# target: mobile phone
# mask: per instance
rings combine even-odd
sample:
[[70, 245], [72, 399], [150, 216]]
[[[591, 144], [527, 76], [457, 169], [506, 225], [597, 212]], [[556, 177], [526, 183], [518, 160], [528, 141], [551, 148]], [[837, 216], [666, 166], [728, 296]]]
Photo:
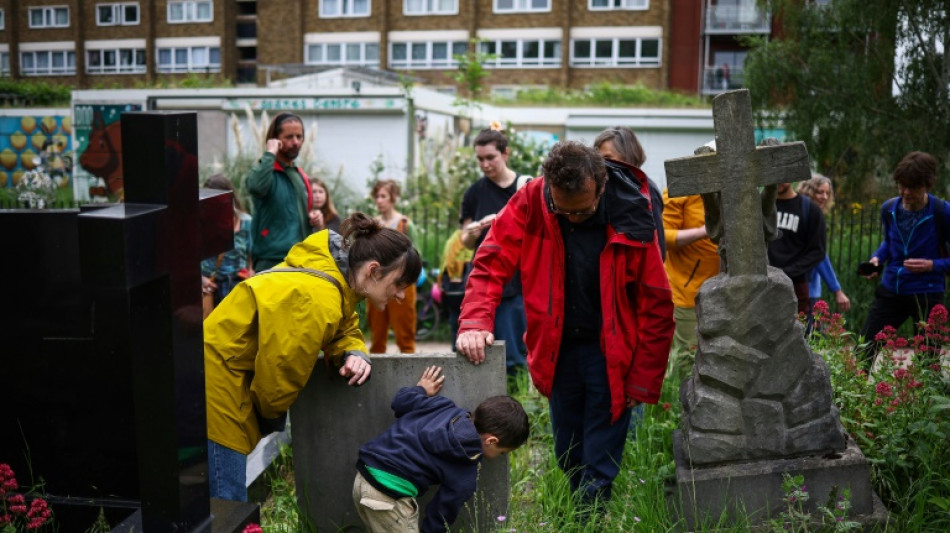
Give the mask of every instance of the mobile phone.
[[870, 275], [874, 273], [881, 273], [883, 270], [883, 265], [880, 264], [876, 265], [869, 261], [859, 263], [858, 268], [858, 275], [865, 276]]

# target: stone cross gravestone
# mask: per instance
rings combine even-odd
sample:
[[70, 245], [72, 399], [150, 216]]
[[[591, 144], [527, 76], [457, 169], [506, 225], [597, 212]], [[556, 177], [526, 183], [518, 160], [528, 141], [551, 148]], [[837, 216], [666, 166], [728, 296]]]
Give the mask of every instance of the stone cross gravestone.
[[[713, 100], [717, 152], [666, 161], [670, 197], [721, 192], [721, 220], [729, 270], [703, 283], [696, 300], [699, 345], [692, 376], [683, 382], [680, 393], [683, 410], [683, 428], [676, 433], [674, 446], [681, 511], [691, 528], [704, 518], [718, 519], [720, 512], [732, 512], [742, 507], [752, 515], [782, 510], [781, 473], [805, 471], [813, 502], [823, 502], [839, 478], [852, 489], [854, 511], [859, 514], [872, 511], [867, 464], [856, 447], [850, 447], [834, 405], [828, 368], [822, 358], [809, 349], [796, 316], [796, 298], [790, 281], [781, 270], [769, 266], [758, 187], [810, 178], [806, 148], [802, 142], [756, 149], [748, 90], [723, 93]], [[825, 475], [830, 469], [838, 469], [835, 474]]]
[[[440, 394], [453, 400], [458, 406], [471, 411], [483, 400], [491, 396], [506, 394], [505, 350], [503, 341], [489, 347], [483, 364], [474, 367], [466, 358], [451, 354], [373, 355], [372, 380], [358, 388], [349, 387], [344, 380], [318, 362], [308, 383], [291, 410], [296, 487], [299, 507], [318, 532], [365, 531], [351, 499], [359, 447], [382, 432], [394, 422], [391, 400], [400, 388], [415, 385], [425, 368], [432, 365], [442, 366], [446, 381]], [[508, 456], [481, 461], [476, 493], [460, 514], [452, 531], [495, 532], [498, 516], [506, 515], [509, 495]], [[420, 516], [424, 516], [425, 506], [439, 487], [434, 485], [420, 500]]]
[[[0, 460], [14, 462], [44, 479], [61, 531], [84, 531], [94, 523], [100, 508], [117, 530], [178, 531], [227, 530], [256, 515], [255, 507], [227, 527], [234, 514], [212, 522], [208, 496], [199, 260], [233, 247], [231, 193], [199, 193], [197, 185], [197, 127], [194, 113], [141, 113], [122, 116], [127, 203], [84, 210], [2, 212], [3, 227], [17, 228], [16, 237], [0, 236], [0, 246], [22, 260], [0, 264], [4, 278], [21, 282], [8, 292], [2, 312], [10, 349], [0, 355], [14, 406], [0, 413], [0, 427], [20, 429], [0, 440]], [[29, 450], [26, 465], [20, 459]]]

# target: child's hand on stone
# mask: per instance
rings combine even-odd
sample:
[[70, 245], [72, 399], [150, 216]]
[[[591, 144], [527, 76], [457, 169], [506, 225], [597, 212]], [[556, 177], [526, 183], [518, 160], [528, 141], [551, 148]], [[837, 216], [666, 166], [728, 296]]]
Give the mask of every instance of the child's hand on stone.
[[429, 366], [423, 373], [417, 385], [423, 388], [428, 396], [431, 397], [437, 394], [441, 389], [443, 385], [445, 377], [444, 375], [440, 375], [442, 370], [441, 367], [435, 366]]

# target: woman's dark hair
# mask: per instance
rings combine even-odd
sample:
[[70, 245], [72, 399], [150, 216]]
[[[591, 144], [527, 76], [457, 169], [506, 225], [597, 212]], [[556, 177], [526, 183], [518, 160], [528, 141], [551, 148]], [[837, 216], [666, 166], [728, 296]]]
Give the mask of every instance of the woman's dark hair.
[[281, 129], [286, 122], [298, 122], [301, 126], [301, 133], [305, 133], [302, 119], [297, 115], [285, 112], [277, 115], [272, 121], [266, 132], [266, 139], [278, 138], [281, 132]]
[[542, 165], [542, 174], [549, 185], [569, 193], [575, 193], [585, 190], [586, 179], [593, 179], [598, 193], [602, 191], [606, 181], [606, 169], [604, 159], [597, 150], [577, 141], [561, 141], [554, 145]]
[[622, 126], [616, 126], [605, 130], [596, 137], [593, 144], [595, 148], [599, 148], [604, 142], [611, 141], [618, 156], [622, 158], [622, 162], [629, 164], [638, 168], [644, 164], [646, 160], [646, 156], [642, 147], [637, 137], [631, 128]]
[[338, 213], [333, 204], [329, 189], [324, 181], [319, 178], [310, 177], [311, 187], [317, 186], [323, 189], [326, 194], [326, 201], [323, 207], [320, 208], [324, 218], [324, 222], [327, 223], [339, 217]]
[[493, 143], [498, 151], [503, 154], [508, 149], [508, 140], [505, 135], [499, 131], [491, 129], [483, 129], [476, 137], [473, 144], [475, 147], [482, 146], [486, 146]]
[[379, 191], [384, 188], [388, 191], [392, 201], [395, 204], [398, 200], [401, 191], [398, 183], [392, 179], [384, 179], [376, 182], [371, 191], [371, 198], [375, 199]]
[[528, 418], [521, 404], [509, 396], [502, 395], [488, 398], [477, 406], [472, 416], [475, 427], [479, 434], [491, 434], [499, 439], [498, 446], [513, 449], [522, 445], [528, 439], [530, 424]]
[[223, 190], [232, 191], [233, 202], [236, 210], [242, 213], [246, 212], [238, 195], [234, 192], [234, 188], [233, 184], [229, 178], [223, 174], [217, 173], [209, 177], [204, 186], [205, 188]]
[[907, 154], [898, 164], [895, 169], [893, 176], [894, 181], [900, 185], [909, 188], [925, 187], [929, 190], [934, 186], [937, 164], [936, 159], [929, 153], [918, 151], [914, 151]]
[[402, 269], [402, 274], [395, 282], [400, 286], [408, 286], [417, 282], [422, 266], [421, 257], [406, 235], [394, 229], [387, 228], [364, 213], [355, 212], [341, 223], [341, 233], [347, 245], [351, 272], [355, 272], [361, 265], [368, 261], [378, 261], [381, 266], [381, 274], [384, 276], [395, 270]]

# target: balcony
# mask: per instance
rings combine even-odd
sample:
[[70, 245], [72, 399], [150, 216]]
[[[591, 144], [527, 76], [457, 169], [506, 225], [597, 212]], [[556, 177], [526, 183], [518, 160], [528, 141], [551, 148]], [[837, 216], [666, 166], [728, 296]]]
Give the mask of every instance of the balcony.
[[769, 33], [771, 30], [771, 17], [769, 13], [758, 8], [754, 1], [750, 1], [723, 5], [712, 3], [707, 4], [705, 34]]
[[712, 67], [706, 67], [703, 73], [702, 94], [707, 95], [715, 95], [730, 90], [738, 89], [743, 87], [743, 69], [738, 66], [734, 66], [730, 65], [727, 69], [722, 66]]

